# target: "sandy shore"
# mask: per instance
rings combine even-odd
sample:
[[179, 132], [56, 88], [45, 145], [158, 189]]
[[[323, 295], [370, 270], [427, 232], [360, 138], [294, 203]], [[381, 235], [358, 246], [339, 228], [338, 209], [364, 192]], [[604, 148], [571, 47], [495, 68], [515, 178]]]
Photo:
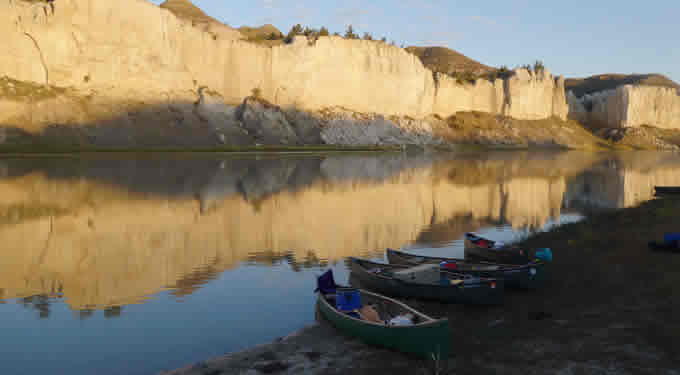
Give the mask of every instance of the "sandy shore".
[[451, 322], [454, 355], [437, 366], [432, 362], [369, 346], [344, 336], [323, 321], [275, 342], [165, 373], [176, 375], [258, 374], [380, 374], [384, 373], [435, 374], [655, 374], [680, 375], [680, 314], [680, 254], [650, 252], [647, 247], [648, 240], [660, 240], [665, 232], [680, 231], [680, 200], [660, 199], [648, 202], [639, 207], [596, 214], [579, 223], [562, 226], [553, 231], [539, 234], [525, 241], [527, 246], [547, 246], [553, 249], [555, 260], [551, 267], [552, 279], [542, 289], [534, 291], [507, 291], [504, 306], [488, 307], [449, 305], [411, 300], [405, 301], [432, 316], [447, 316]]

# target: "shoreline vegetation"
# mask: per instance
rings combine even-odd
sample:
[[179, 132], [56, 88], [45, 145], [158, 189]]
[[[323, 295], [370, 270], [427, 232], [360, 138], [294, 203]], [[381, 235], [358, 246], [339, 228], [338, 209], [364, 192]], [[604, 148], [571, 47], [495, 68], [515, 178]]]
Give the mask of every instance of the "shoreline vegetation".
[[[95, 154], [149, 154], [153, 153], [194, 154], [225, 153], [229, 154], [252, 153], [274, 153], [278, 154], [293, 153], [334, 153], [338, 152], [361, 153], [401, 152], [440, 151], [480, 151], [484, 150], [503, 151], [549, 150], [556, 151], [568, 151], [572, 149], [565, 147], [551, 147], [547, 146], [468, 144], [402, 145], [359, 145], [355, 146], [343, 145], [298, 145], [294, 146], [278, 145], [199, 147], [126, 147], [32, 145], [0, 145], [0, 157], [21, 156], [41, 156]], [[614, 146], [610, 149], [574, 149], [573, 150], [601, 152], [623, 150], [628, 150], [628, 148]]]
[[4, 156], [13, 155], [48, 155], [71, 154], [104, 153], [300, 153], [331, 152], [391, 152], [400, 151], [405, 148], [396, 145], [376, 145], [354, 146], [332, 145], [313, 145], [291, 146], [279, 145], [200, 147], [126, 147], [72, 146], [34, 145], [6, 145], [0, 147], [0, 155]]
[[482, 374], [568, 373], [675, 374], [680, 356], [680, 317], [675, 313], [680, 306], [680, 300], [673, 295], [680, 281], [680, 254], [649, 251], [646, 242], [661, 239], [666, 232], [677, 231], [680, 220], [680, 198], [653, 199], [636, 207], [592, 213], [580, 222], [567, 224], [534, 235], [519, 242], [523, 247], [551, 247], [556, 258], [551, 266], [552, 279], [540, 290], [509, 293], [504, 306], [488, 308], [432, 303], [415, 300], [403, 301], [433, 317], [448, 317], [451, 324], [454, 356], [446, 360], [421, 360], [398, 353], [369, 346], [345, 336], [322, 321], [273, 342], [164, 373], [168, 375], [193, 375], [247, 373], [369, 374], [393, 371], [417, 374]]

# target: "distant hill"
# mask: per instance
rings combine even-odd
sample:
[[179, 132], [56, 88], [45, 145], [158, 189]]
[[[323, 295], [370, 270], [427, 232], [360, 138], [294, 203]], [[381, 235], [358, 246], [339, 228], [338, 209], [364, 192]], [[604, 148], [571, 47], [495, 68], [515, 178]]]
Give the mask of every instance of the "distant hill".
[[451, 74], [461, 72], [470, 72], [476, 75], [480, 75], [486, 73], [496, 70], [496, 69], [483, 64], [453, 50], [443, 47], [418, 47], [412, 46], [406, 48], [407, 51], [419, 57], [422, 63], [429, 69], [434, 71], [451, 75]]
[[160, 5], [160, 7], [169, 10], [179, 18], [180, 18], [200, 23], [222, 23], [209, 16], [199, 8], [192, 4], [190, 0], [167, 0]]
[[666, 77], [658, 74], [631, 75], [615, 74], [602, 74], [585, 78], [570, 78], [565, 80], [565, 87], [567, 91], [571, 90], [578, 97], [595, 92], [613, 89], [619, 86], [627, 84], [633, 84], [668, 87], [680, 89], [680, 85]]
[[281, 31], [274, 26], [270, 24], [266, 24], [259, 27], [253, 27], [243, 26], [237, 29], [241, 32], [242, 36], [243, 35], [247, 38], [268, 38], [273, 34], [277, 36], [281, 36], [283, 38]]
[[243, 26], [237, 29], [243, 36], [247, 40], [258, 43], [270, 46], [282, 44], [284, 43], [283, 39], [285, 36], [281, 32], [281, 31], [274, 26], [270, 24], [266, 24], [259, 27], [253, 27]]
[[238, 31], [219, 21], [209, 16], [199, 8], [192, 4], [191, 0], [167, 0], [161, 4], [160, 7], [168, 10], [174, 14], [178, 18], [190, 21], [192, 25], [212, 34], [214, 38], [235, 39], [242, 39], [243, 37]]

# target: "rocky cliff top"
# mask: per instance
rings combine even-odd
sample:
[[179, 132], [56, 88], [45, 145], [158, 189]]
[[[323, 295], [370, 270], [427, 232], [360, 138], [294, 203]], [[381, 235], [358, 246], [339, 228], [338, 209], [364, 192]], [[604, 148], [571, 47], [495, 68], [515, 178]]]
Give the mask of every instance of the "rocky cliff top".
[[668, 87], [680, 89], [679, 84], [660, 74], [634, 74], [630, 75], [618, 74], [602, 74], [584, 78], [570, 78], [565, 81], [566, 90], [570, 90], [578, 97], [600, 91], [614, 89], [619, 86], [629, 84]]
[[483, 74], [496, 69], [483, 64], [453, 50], [443, 47], [418, 47], [412, 46], [406, 48], [407, 51], [419, 57], [423, 64], [429, 69], [433, 71], [448, 74], [459, 72], [471, 72], [475, 74]]

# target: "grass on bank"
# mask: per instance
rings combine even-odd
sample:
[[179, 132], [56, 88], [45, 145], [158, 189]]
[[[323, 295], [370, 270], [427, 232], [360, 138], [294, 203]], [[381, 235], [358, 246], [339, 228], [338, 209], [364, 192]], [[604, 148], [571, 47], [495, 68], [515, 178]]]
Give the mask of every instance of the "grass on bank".
[[68, 89], [49, 85], [51, 86], [13, 79], [3, 75], [0, 79], [0, 98], [6, 98], [18, 101], [40, 101], [55, 98], [66, 93]]
[[114, 147], [88, 146], [37, 144], [26, 144], [14, 145], [6, 144], [0, 146], [0, 154], [9, 155], [55, 154], [102, 153], [247, 153], [251, 152], [276, 153], [302, 153], [325, 152], [393, 152], [402, 150], [401, 146], [384, 146], [374, 145], [354, 146], [332, 145], [308, 145], [298, 146], [276, 145], [234, 146], [194, 147]]
[[4, 205], [0, 205], [0, 226], [5, 225], [14, 225], [28, 220], [52, 216], [60, 216], [65, 214], [69, 211], [57, 206], [34, 203], [30, 204], [20, 203], [22, 204]]
[[[613, 264], [620, 263], [626, 258], [642, 259], [655, 254], [665, 254], [652, 252], [647, 247], [648, 241], [662, 241], [665, 233], [672, 232], [680, 232], [680, 197], [671, 196], [649, 200], [636, 206], [592, 213], [579, 222], [564, 224], [556, 227], [548, 231], [536, 233], [520, 241], [518, 245], [530, 248], [543, 247], [549, 247], [576, 262], [589, 261], [584, 255], [589, 254], [593, 257], [602, 257], [608, 259]], [[680, 255], [666, 254], [680, 259]]]

